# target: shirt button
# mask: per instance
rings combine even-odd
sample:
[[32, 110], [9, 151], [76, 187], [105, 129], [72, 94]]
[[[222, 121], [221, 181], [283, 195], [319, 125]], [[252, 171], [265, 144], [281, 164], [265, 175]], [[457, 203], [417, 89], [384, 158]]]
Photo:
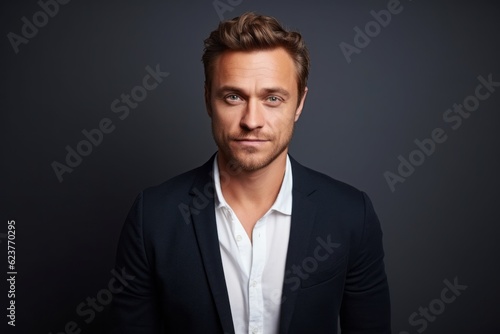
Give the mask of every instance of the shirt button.
[[236, 239], [239, 243], [242, 239], [241, 235], [237, 235], [236, 238]]
[[251, 283], [251, 284], [252, 287], [256, 287], [257, 285], [257, 283], [254, 279]]

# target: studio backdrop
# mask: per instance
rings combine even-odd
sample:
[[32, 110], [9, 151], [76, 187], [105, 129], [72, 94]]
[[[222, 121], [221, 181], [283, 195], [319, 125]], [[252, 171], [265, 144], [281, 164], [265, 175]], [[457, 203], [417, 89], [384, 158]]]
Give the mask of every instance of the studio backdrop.
[[2, 33], [1, 90], [0, 240], [2, 333], [106, 333], [110, 304], [120, 284], [127, 284], [128, 274], [113, 270], [118, 237], [127, 212], [140, 191], [202, 164], [216, 151], [203, 99], [204, 78], [201, 60], [203, 41], [219, 22], [249, 11], [275, 16], [287, 27], [301, 32], [312, 56], [308, 96], [291, 145], [290, 154], [301, 163], [366, 192], [372, 200], [384, 231], [385, 260], [390, 287], [394, 333], [499, 333], [499, 209], [500, 85], [500, 7], [496, 1], [408, 0], [344, 1], [213, 0], [197, 1], [123, 1], [33, 0], [2, 2], [0, 28]]

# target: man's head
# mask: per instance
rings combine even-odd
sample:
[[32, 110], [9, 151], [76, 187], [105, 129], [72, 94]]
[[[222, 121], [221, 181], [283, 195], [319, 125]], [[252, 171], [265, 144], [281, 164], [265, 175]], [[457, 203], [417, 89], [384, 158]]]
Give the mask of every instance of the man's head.
[[274, 18], [248, 13], [241, 16], [222, 23], [205, 41], [205, 50], [202, 58], [205, 69], [205, 99], [208, 113], [212, 120], [213, 134], [223, 160], [235, 162], [244, 170], [253, 171], [267, 166], [279, 157], [285, 155], [292, 136], [294, 124], [300, 116], [307, 91], [307, 78], [309, 70], [309, 55], [300, 33], [286, 31]]
[[249, 12], [230, 20], [221, 22], [216, 30], [212, 31], [210, 35], [204, 42], [205, 49], [202, 59], [204, 65], [205, 79], [205, 85], [210, 91], [211, 85], [211, 81], [214, 71], [214, 62], [224, 51], [247, 51], [268, 50], [280, 47], [285, 49], [295, 63], [299, 98], [300, 101], [307, 85], [307, 81], [310, 65], [309, 54], [301, 35], [297, 32], [285, 30], [275, 18]]

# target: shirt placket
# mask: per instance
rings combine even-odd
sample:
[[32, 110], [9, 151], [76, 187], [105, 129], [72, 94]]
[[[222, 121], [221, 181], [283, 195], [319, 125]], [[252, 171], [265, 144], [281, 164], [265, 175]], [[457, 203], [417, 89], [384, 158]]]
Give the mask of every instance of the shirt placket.
[[262, 333], [264, 324], [264, 304], [262, 288], [262, 276], [266, 260], [266, 241], [265, 216], [258, 220], [253, 230], [252, 237], [253, 242], [252, 249], [252, 260], [248, 286], [249, 304], [249, 333], [252, 334]]
[[231, 208], [227, 207], [226, 210], [227, 216], [226, 216], [231, 223], [231, 230], [235, 241], [239, 251], [239, 258], [237, 262], [239, 264], [242, 272], [247, 281], [250, 274], [251, 268], [252, 246], [250, 241], [246, 234], [246, 232], [238, 219], [236, 215]]

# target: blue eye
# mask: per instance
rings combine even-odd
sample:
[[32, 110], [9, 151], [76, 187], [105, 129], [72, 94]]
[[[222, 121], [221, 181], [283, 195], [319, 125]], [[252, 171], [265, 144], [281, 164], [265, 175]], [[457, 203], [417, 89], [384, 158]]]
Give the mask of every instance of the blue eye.
[[269, 96], [266, 100], [274, 105], [279, 104], [284, 101], [283, 100], [283, 99], [278, 96]]
[[230, 94], [225, 97], [225, 98], [227, 102], [239, 102], [241, 99], [238, 95], [234, 94]]

